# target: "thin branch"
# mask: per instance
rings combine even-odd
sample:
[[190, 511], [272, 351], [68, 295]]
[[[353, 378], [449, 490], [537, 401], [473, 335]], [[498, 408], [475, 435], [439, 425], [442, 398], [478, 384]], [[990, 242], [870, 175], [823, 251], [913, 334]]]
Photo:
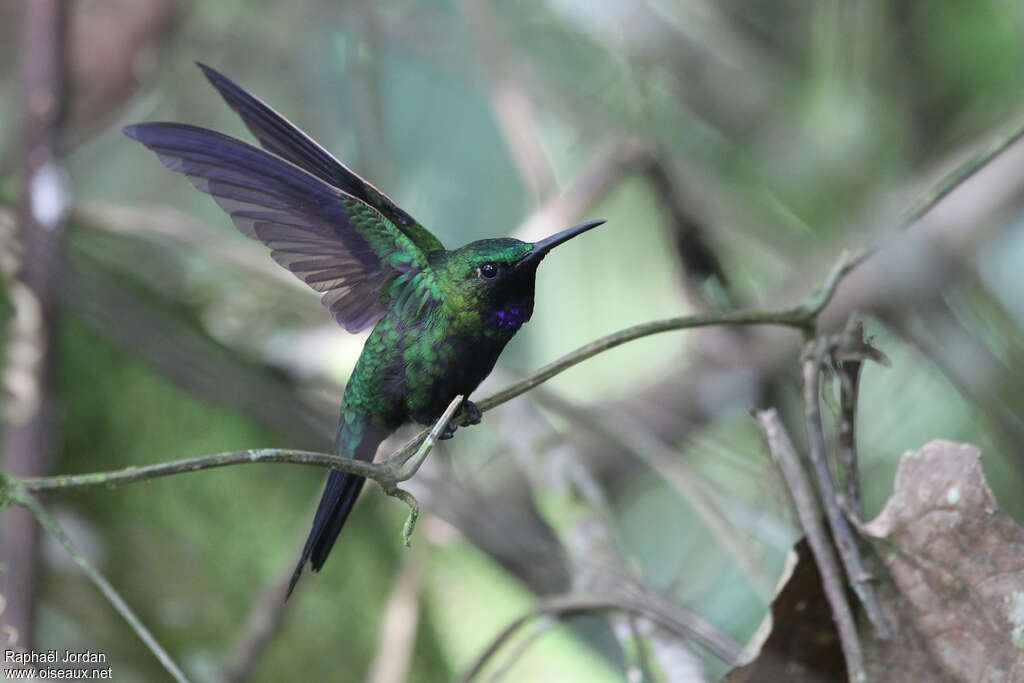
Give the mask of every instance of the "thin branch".
[[558, 625], [557, 621], [551, 618], [547, 618], [537, 624], [532, 631], [523, 638], [507, 655], [504, 662], [497, 666], [488, 680], [488, 683], [498, 683], [510, 673], [514, 666], [520, 662], [530, 648], [544, 635]]
[[914, 224], [930, 211], [937, 204], [963, 183], [1024, 136], [1024, 124], [1020, 124], [1008, 135], [1001, 139], [997, 139], [984, 149], [977, 152], [950, 172], [918, 199], [899, 224], [899, 228], [904, 229]]
[[124, 618], [132, 629], [145, 644], [177, 683], [188, 683], [188, 679], [150, 632], [141, 622], [124, 600], [102, 575], [95, 569], [75, 546], [53, 517], [43, 508], [35, 498], [22, 491], [15, 491], [11, 496], [11, 500], [31, 511], [41, 526], [57, 539], [120, 615]]
[[840, 384], [840, 410], [837, 431], [837, 441], [836, 445], [838, 460], [843, 469], [845, 477], [844, 494], [846, 506], [849, 512], [859, 518], [862, 513], [861, 508], [860, 479], [856, 448], [856, 414], [859, 383], [863, 360], [844, 361], [837, 371]]
[[480, 411], [486, 411], [527, 391], [580, 362], [617, 346], [648, 336], [665, 332], [718, 325], [769, 325], [784, 326], [804, 330], [812, 330], [816, 317], [832, 298], [842, 278], [864, 259], [864, 251], [852, 253], [844, 252], [828, 274], [822, 286], [803, 301], [793, 306], [777, 310], [744, 310], [676, 317], [645, 323], [624, 329], [601, 338], [583, 346], [542, 368], [532, 375], [476, 403]]
[[[831, 349], [831, 355], [839, 382], [840, 396], [836, 443], [837, 459], [844, 471], [845, 478], [843, 506], [846, 513], [859, 520], [862, 513], [859, 471], [856, 446], [856, 416], [860, 377], [865, 360], [869, 357], [865, 352], [872, 349], [864, 339], [863, 324], [851, 316], [850, 322]], [[879, 355], [874, 358], [883, 363], [888, 362], [884, 355]]]
[[5, 497], [18, 502], [17, 492], [38, 492], [51, 490], [103, 486], [108, 487], [161, 477], [219, 467], [249, 463], [283, 462], [319, 466], [359, 475], [376, 481], [388, 495], [399, 498], [408, 504], [412, 510], [403, 530], [403, 537], [407, 546], [418, 516], [419, 510], [417, 501], [411, 494], [397, 487], [398, 483], [412, 477], [419, 468], [457, 409], [461, 406], [463, 398], [460, 394], [454, 399], [423, 440], [415, 445], [411, 442], [382, 463], [370, 463], [329, 454], [285, 449], [257, 449], [228, 452], [139, 467], [132, 466], [118, 470], [75, 475], [21, 478], [5, 475], [8, 491], [7, 496], [0, 496], [0, 505]]
[[130, 467], [119, 470], [79, 475], [62, 475], [51, 477], [18, 478], [0, 473], [0, 510], [12, 503], [28, 508], [44, 528], [57, 538], [177, 681], [187, 683], [187, 679], [117, 593], [74, 547], [62, 530], [30, 493], [48, 490], [97, 486], [112, 486], [181, 473], [250, 462], [281, 462], [325, 466], [361, 475], [376, 480], [387, 494], [403, 500], [411, 509], [403, 530], [403, 539], [408, 547], [419, 513], [418, 503], [412, 495], [398, 487], [397, 483], [414, 476], [456, 411], [462, 404], [464, 396], [459, 395], [454, 398], [417, 449], [409, 449], [406, 456], [401, 453], [378, 465], [328, 454], [280, 449], [260, 449], [225, 453], [142, 467]]
[[[1006, 136], [995, 140], [985, 148], [977, 152], [946, 175], [919, 198], [896, 225], [896, 230], [904, 230], [914, 225], [927, 215], [943, 200], [973, 176], [987, 166], [1015, 143], [1024, 137], [1024, 122]], [[875, 254], [881, 248], [881, 244], [877, 243], [863, 249], [850, 267], [855, 267]]]
[[396, 480], [401, 481], [409, 479], [416, 473], [425, 460], [433, 446], [454, 416], [456, 411], [462, 406], [465, 396], [457, 395], [450, 403], [442, 415], [435, 423], [429, 432], [427, 437], [411, 457], [404, 458]]
[[863, 566], [856, 539], [848, 521], [839, 505], [832, 476], [825, 458], [825, 446], [819, 404], [820, 382], [820, 370], [826, 348], [825, 340], [817, 340], [808, 344], [802, 363], [804, 387], [805, 419], [810, 460], [835, 544], [850, 582], [865, 609], [877, 636], [883, 640], [891, 639], [891, 630], [885, 619], [870, 581], [872, 577]]
[[[431, 432], [428, 428], [416, 435], [391, 456], [379, 463], [370, 463], [329, 454], [287, 449], [254, 449], [228, 452], [163, 463], [86, 474], [23, 478], [7, 477], [29, 492], [96, 486], [111, 486], [211, 468], [250, 463], [283, 462], [324, 467], [359, 475], [376, 481], [387, 491], [414, 474], [431, 448], [420, 451]], [[613, 333], [581, 347], [544, 367], [535, 373], [476, 403], [483, 413], [535, 387], [567, 369], [602, 352], [631, 341], [658, 333], [716, 325], [775, 325], [807, 330], [813, 325], [815, 317], [833, 296], [843, 276], [861, 261], [861, 255], [844, 252], [829, 273], [820, 289], [800, 304], [777, 310], [745, 310], [671, 318], [638, 325]], [[407, 502], [405, 492], [397, 495]]]
[[65, 489], [106, 486], [110, 487], [167, 476], [226, 466], [250, 463], [282, 462], [331, 468], [377, 480], [387, 479], [388, 470], [378, 465], [353, 459], [341, 458], [337, 455], [298, 450], [280, 449], [252, 449], [227, 452], [150, 465], [128, 467], [116, 470], [83, 474], [14, 479], [27, 492], [38, 492]]
[[739, 646], [698, 617], [679, 607], [644, 596], [620, 595], [566, 595], [540, 599], [531, 610], [514, 620], [502, 630], [459, 679], [460, 683], [469, 683], [479, 674], [490, 659], [520, 627], [535, 617], [546, 615], [563, 617], [574, 614], [613, 610], [644, 617], [678, 637], [688, 639], [702, 646], [717, 657], [730, 664], [736, 662], [740, 653]]
[[408, 505], [410, 509], [407, 519], [403, 526], [402, 534], [404, 545], [409, 548], [414, 529], [419, 517], [420, 509], [418, 502], [414, 496], [408, 491], [398, 488], [397, 483], [408, 479], [415, 475], [436, 442], [462, 404], [465, 396], [457, 395], [450, 403], [446, 410], [430, 430], [426, 438], [415, 452], [401, 460], [401, 452], [384, 463], [389, 466], [393, 463], [400, 462], [397, 474], [393, 481], [387, 484], [380, 482], [382, 488], [386, 494], [400, 499]]
[[806, 477], [791, 441], [774, 409], [755, 412], [755, 416], [765, 436], [772, 457], [783, 474], [821, 575], [824, 591], [831, 607], [845, 658], [850, 681], [860, 683], [867, 680], [863, 655], [852, 611], [847, 601], [842, 577], [826, 531], [819, 518], [819, 511], [809, 482]]

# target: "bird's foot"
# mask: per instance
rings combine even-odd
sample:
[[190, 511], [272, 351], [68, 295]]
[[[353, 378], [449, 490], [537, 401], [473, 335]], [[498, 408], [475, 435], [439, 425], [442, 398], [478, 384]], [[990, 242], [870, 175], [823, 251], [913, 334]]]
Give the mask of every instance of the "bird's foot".
[[438, 440], [444, 440], [451, 439], [459, 426], [453, 421], [449, 421], [449, 423], [445, 427], [442, 432], [438, 437]]
[[461, 407], [461, 420], [458, 420], [465, 425], [475, 425], [480, 423], [482, 418], [482, 411], [471, 401], [465, 400]]
[[438, 439], [445, 440], [452, 438], [459, 425], [475, 425], [481, 423], [482, 413], [478, 407], [471, 401], [465, 400], [462, 404], [459, 411], [449, 422], [445, 427]]

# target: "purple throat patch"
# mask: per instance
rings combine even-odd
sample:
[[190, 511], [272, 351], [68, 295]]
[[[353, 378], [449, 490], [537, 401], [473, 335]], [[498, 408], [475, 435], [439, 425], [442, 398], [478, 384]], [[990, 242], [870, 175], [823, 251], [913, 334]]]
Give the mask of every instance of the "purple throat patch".
[[492, 329], [518, 329], [526, 320], [525, 310], [518, 306], [511, 306], [506, 308], [497, 310], [490, 313], [488, 320], [488, 326]]

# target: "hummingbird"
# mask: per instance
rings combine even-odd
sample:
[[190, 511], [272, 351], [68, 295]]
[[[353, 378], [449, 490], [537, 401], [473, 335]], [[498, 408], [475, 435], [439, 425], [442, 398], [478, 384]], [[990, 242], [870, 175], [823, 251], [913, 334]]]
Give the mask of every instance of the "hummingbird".
[[[533, 243], [511, 238], [482, 239], [451, 250], [378, 189], [354, 173], [282, 115], [217, 71], [200, 63], [200, 69], [261, 145], [262, 149], [218, 132], [186, 124], [155, 122], [126, 126], [123, 132], [155, 152], [168, 169], [184, 174], [198, 190], [212, 196], [243, 234], [268, 246], [273, 259], [317, 291], [337, 322], [351, 334], [373, 327], [345, 387], [335, 445], [338, 456], [372, 461], [381, 442], [405, 423], [433, 424], [457, 395], [469, 396], [492, 370], [501, 351], [533, 313], [537, 265], [555, 247], [604, 223], [600, 220], [586, 222]], [[335, 470], [330, 472], [307, 540], [288, 587], [289, 596], [308, 562], [318, 572], [323, 566], [364, 484], [365, 478]], [[462, 423], [478, 424], [482, 413], [468, 398], [461, 406]], [[450, 438], [457, 428], [453, 419], [440, 438]]]

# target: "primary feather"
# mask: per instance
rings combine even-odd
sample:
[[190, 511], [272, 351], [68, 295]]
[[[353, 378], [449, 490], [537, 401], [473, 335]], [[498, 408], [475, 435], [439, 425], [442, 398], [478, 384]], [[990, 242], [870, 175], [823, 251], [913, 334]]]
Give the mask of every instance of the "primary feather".
[[224, 99], [239, 115], [247, 127], [265, 149], [291, 162], [352, 196], [365, 202], [376, 209], [412, 240], [414, 244], [425, 252], [443, 249], [441, 242], [387, 196], [348, 168], [278, 112], [209, 66], [197, 62], [203, 73]]
[[377, 322], [391, 301], [404, 293], [392, 291], [391, 285], [399, 276], [419, 293], [429, 293], [431, 276], [426, 255], [410, 238], [372, 206], [279, 157], [234, 138], [199, 127], [173, 123], [146, 123], [125, 127], [125, 133], [153, 150], [169, 169], [185, 174], [197, 189], [212, 196], [244, 234], [269, 246], [273, 258], [317, 291], [324, 292], [323, 303], [349, 332], [358, 332]]

